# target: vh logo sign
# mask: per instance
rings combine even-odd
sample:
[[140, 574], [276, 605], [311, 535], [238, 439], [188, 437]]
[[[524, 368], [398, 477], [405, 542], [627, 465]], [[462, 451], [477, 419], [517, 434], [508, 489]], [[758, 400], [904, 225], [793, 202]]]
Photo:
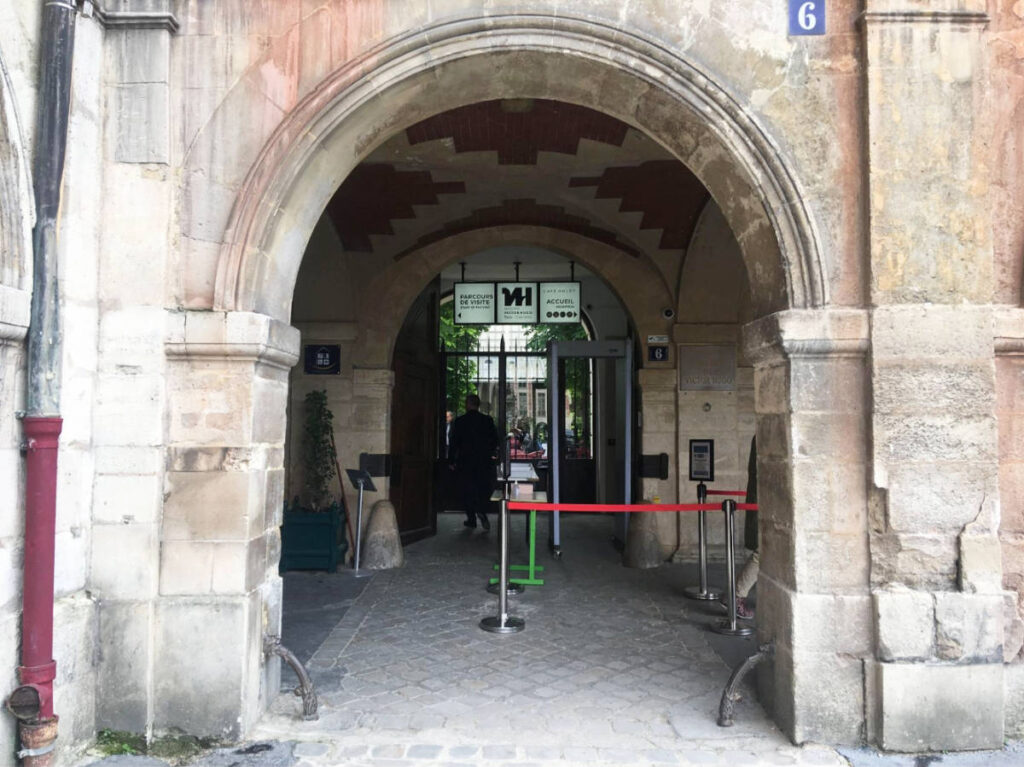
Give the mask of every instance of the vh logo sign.
[[533, 304], [533, 287], [517, 287], [513, 289], [502, 287], [503, 303], [505, 307], [531, 307]]

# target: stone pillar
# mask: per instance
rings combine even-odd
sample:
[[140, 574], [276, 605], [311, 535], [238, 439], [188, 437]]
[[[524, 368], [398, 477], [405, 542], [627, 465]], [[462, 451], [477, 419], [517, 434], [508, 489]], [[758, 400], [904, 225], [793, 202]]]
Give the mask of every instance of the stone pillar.
[[1024, 441], [1021, 437], [1024, 432], [1024, 309], [1007, 307], [997, 313], [996, 332], [996, 385], [999, 440], [999, 484], [1002, 509], [999, 532], [1003, 569], [1005, 623], [1003, 652], [1006, 696], [1006, 737], [1020, 737], [1024, 732], [1024, 621], [1021, 616], [1024, 609]]
[[[675, 477], [677, 432], [676, 374], [674, 369], [643, 368], [638, 371], [639, 395], [639, 404], [642, 415], [641, 436], [635, 451], [637, 461], [640, 454], [655, 454], [666, 453], [669, 457], [669, 468], [668, 479], [645, 478], [641, 480], [639, 497], [647, 499], [659, 498], [662, 503], [676, 503], [677, 481]], [[676, 543], [676, 522], [674, 514], [656, 514], [655, 524], [663, 561], [672, 556]]]
[[165, 499], [160, 535], [159, 589], [154, 644], [154, 725], [158, 730], [176, 727], [193, 734], [238, 736], [244, 733], [279, 687], [279, 664], [263, 662], [262, 635], [280, 633], [281, 581], [276, 572], [280, 554], [279, 526], [283, 499], [283, 460], [289, 368], [298, 360], [299, 334], [295, 329], [262, 315], [239, 312], [169, 312], [166, 344], [168, 401]]
[[854, 310], [782, 311], [744, 327], [745, 356], [754, 364], [754, 389], [757, 426], [760, 550], [761, 555], [757, 619], [759, 641], [775, 640], [775, 662], [761, 670], [761, 697], [781, 728], [796, 742], [859, 743], [864, 737], [864, 663], [872, 654], [872, 627], [867, 526], [867, 390], [865, 357], [868, 344], [867, 313]]
[[864, 16], [870, 141], [869, 175], [873, 422], [872, 587], [874, 592], [878, 663], [870, 703], [871, 738], [887, 749], [910, 751], [1001, 747], [1003, 740], [1003, 630], [1000, 562], [995, 535], [1000, 521], [993, 351], [993, 265], [983, 109], [982, 32], [987, 21], [985, 0], [868, 0]]

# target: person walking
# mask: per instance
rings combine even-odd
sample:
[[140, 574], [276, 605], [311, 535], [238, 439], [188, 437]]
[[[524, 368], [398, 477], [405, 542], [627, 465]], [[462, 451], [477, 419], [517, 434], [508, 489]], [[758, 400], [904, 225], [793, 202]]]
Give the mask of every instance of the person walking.
[[466, 412], [454, 420], [449, 450], [449, 466], [455, 472], [456, 482], [467, 518], [463, 526], [476, 529], [478, 518], [484, 530], [489, 530], [490, 526], [486, 512], [495, 481], [495, 459], [499, 445], [499, 438], [493, 419], [479, 411], [481, 401], [478, 395], [470, 394], [465, 400]]

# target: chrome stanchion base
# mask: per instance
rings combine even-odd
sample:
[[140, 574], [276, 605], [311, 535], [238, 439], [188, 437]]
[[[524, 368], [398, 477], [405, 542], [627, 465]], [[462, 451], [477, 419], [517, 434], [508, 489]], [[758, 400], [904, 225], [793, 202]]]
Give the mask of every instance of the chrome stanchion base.
[[744, 637], [749, 636], [755, 633], [755, 628], [738, 624], [733, 628], [729, 619], [722, 619], [711, 624], [710, 629], [716, 633], [729, 636], [735, 636]]
[[347, 569], [339, 569], [337, 572], [348, 577], [357, 578], [364, 578], [373, 576], [378, 571], [363, 569], [345, 568]]
[[482, 630], [492, 633], [506, 634], [519, 632], [525, 629], [525, 621], [517, 617], [507, 617], [503, 624], [499, 616], [491, 616], [481, 620], [479, 625]]
[[[510, 596], [518, 596], [525, 590], [522, 584], [512, 583], [508, 583], [506, 593]], [[495, 594], [499, 593], [499, 583], [492, 583], [487, 585], [486, 589], [488, 593]]]
[[721, 592], [714, 590], [701, 591], [700, 586], [690, 586], [684, 588], [683, 593], [685, 597], [696, 600], [709, 601], [718, 601], [721, 597]]

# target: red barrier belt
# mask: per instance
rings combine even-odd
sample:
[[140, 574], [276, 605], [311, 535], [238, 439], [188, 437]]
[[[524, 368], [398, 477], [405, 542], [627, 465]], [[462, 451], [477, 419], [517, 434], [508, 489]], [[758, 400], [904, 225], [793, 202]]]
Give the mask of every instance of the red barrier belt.
[[[527, 501], [508, 501], [509, 510], [536, 511], [588, 512], [679, 512], [702, 511], [721, 511], [721, 504], [600, 504], [544, 503], [535, 503]], [[757, 510], [757, 504], [738, 504], [737, 508], [743, 510]]]

